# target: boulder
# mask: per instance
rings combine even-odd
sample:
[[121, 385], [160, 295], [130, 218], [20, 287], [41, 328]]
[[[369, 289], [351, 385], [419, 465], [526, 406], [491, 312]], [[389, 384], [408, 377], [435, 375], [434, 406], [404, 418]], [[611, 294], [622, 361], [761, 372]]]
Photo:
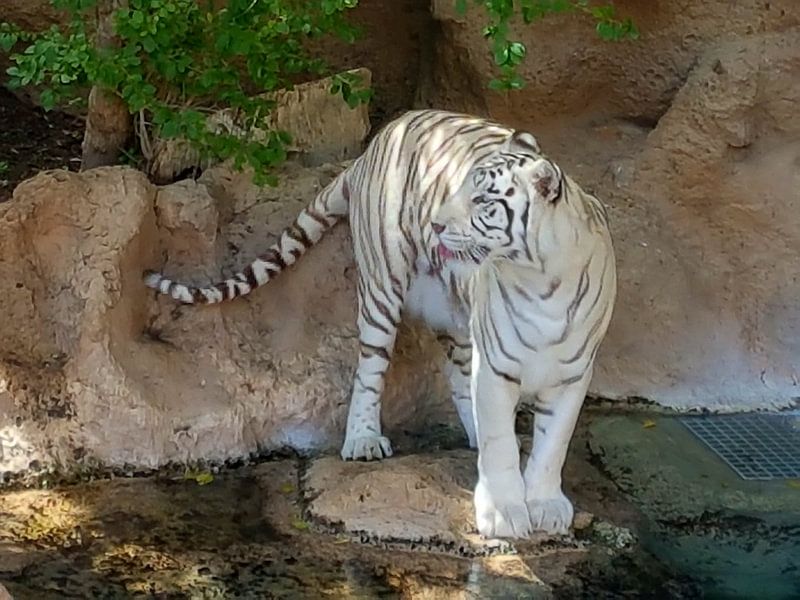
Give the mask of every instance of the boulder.
[[471, 6], [463, 17], [457, 13], [452, 0], [431, 0], [432, 13], [441, 31], [435, 43], [433, 87], [428, 94], [430, 102], [437, 106], [462, 107], [481, 114], [488, 113], [513, 125], [535, 127], [556, 118], [595, 117], [599, 114], [621, 116], [652, 124], [664, 114], [701, 55], [725, 39], [745, 39], [772, 32], [787, 32], [800, 26], [800, 6], [792, 0], [738, 0], [733, 7], [727, 0], [710, 0], [703, 2], [661, 2], [656, 6], [648, 0], [619, 0], [614, 3], [618, 17], [631, 17], [640, 31], [639, 40], [607, 43], [595, 34], [593, 17], [579, 13], [551, 15], [532, 24], [512, 23], [510, 37], [526, 43], [527, 57], [519, 69], [528, 86], [520, 93], [495, 92], [488, 89], [487, 82], [498, 73], [491, 56], [491, 47], [482, 34], [489, 18], [481, 7]]
[[526, 42], [529, 54], [520, 71], [529, 84], [521, 93], [490, 92], [485, 85], [494, 73], [486, 41], [479, 33], [486, 17], [477, 7], [460, 16], [453, 11], [451, 2], [435, 0], [432, 6], [443, 31], [437, 42], [430, 104], [485, 114], [538, 135], [543, 147], [584, 187], [608, 204], [618, 261], [619, 291], [614, 318], [600, 351], [591, 394], [609, 399], [643, 398], [680, 409], [742, 410], [791, 406], [800, 395], [799, 335], [800, 311], [797, 256], [800, 245], [800, 179], [800, 117], [795, 109], [800, 98], [800, 4], [786, 0], [765, 4], [760, 1], [684, 3], [615, 2], [618, 14], [632, 17], [642, 33], [637, 41], [610, 44], [597, 39], [590, 27], [591, 18], [572, 15], [550, 17], [526, 27], [516, 23], [511, 35]]
[[[284, 131], [292, 137], [286, 151], [308, 167], [355, 158], [361, 154], [364, 140], [370, 130], [367, 103], [362, 103], [352, 109], [340, 95], [332, 95], [333, 76], [297, 85], [292, 90], [282, 90], [262, 96], [276, 103], [266, 124], [269, 131]], [[207, 158], [203, 158], [182, 139], [156, 139], [152, 145], [151, 154], [148, 158], [148, 172], [153, 180], [159, 183], [169, 183], [177, 175], [188, 169], [206, 167], [215, 162]], [[245, 133], [234, 112], [225, 108], [210, 116], [209, 125], [230, 134], [252, 135], [257, 140], [266, 139], [267, 132], [260, 130]], [[366, 68], [349, 70], [345, 75], [356, 76], [363, 87], [370, 87], [372, 80], [371, 72]]]
[[[642, 397], [681, 409], [731, 410], [788, 406], [799, 396], [800, 285], [797, 281], [800, 117], [794, 109], [800, 102], [800, 9], [792, 2], [739, 2], [734, 10], [723, 1], [651, 9], [631, 0], [617, 5], [621, 14], [633, 16], [643, 32], [640, 42], [613, 45], [594, 40], [582, 18], [545, 20], [520, 33], [529, 45], [528, 90], [507, 96], [484, 90], [490, 70], [477, 9], [460, 20], [442, 1], [433, 4], [441, 26], [433, 68], [438, 84], [424, 94], [438, 106], [484, 113], [536, 133], [545, 149], [587, 189], [608, 202], [618, 259], [619, 293], [615, 316], [599, 355], [591, 393], [611, 399]], [[345, 164], [316, 164], [355, 152], [348, 141], [343, 154], [320, 154], [310, 167], [287, 163], [276, 188], [255, 188], [247, 175], [216, 165], [198, 179], [159, 187], [129, 168], [106, 168], [83, 173], [45, 172], [19, 186], [12, 201], [0, 204], [0, 432], [0, 476], [85, 465], [153, 467], [176, 461], [219, 460], [282, 447], [335, 449], [341, 441], [356, 354], [354, 269], [346, 225], [337, 227], [306, 258], [266, 289], [221, 307], [181, 308], [168, 299], [155, 299], [141, 284], [142, 269], [154, 268], [198, 284], [230, 273], [258, 253]], [[387, 386], [383, 417], [389, 435], [423, 431], [433, 422], [454, 422], [441, 372], [439, 349], [428, 332], [404, 326]], [[368, 131], [363, 115], [352, 139]], [[338, 123], [325, 123], [332, 138], [337, 139]]]
[[428, 548], [470, 555], [505, 549], [509, 546], [497, 540], [486, 542], [475, 534], [474, 513], [471, 490], [474, 486], [475, 456], [471, 451], [448, 451], [435, 455], [410, 455], [376, 464], [361, 462], [344, 462], [334, 456], [315, 460], [305, 474], [303, 490], [308, 503], [308, 513], [314, 522], [324, 524], [336, 531], [387, 543], [402, 541]]
[[[265, 249], [342, 166], [330, 165], [309, 169], [287, 163], [277, 188], [254, 188], [248, 175], [219, 167], [207, 171], [199, 182], [185, 181], [161, 188], [151, 185], [143, 174], [127, 168], [104, 168], [77, 174], [60, 171], [45, 172], [17, 187], [12, 201], [0, 205], [0, 293], [6, 318], [0, 322], [0, 473], [11, 474], [85, 465], [147, 468], [202, 459], [218, 461], [288, 446], [298, 449], [335, 448], [341, 443], [357, 351], [354, 268], [346, 226], [337, 227], [295, 267], [265, 289], [221, 307], [180, 307], [167, 298], [156, 299], [140, 282], [143, 269], [158, 268], [173, 276], [199, 282], [221, 277]], [[441, 352], [429, 333], [406, 328], [402, 335], [387, 387], [385, 421], [388, 431], [419, 430], [428, 420], [448, 421], [452, 415], [439, 365]]]
[[631, 183], [608, 195], [616, 207], [612, 212], [620, 261], [620, 291], [615, 320], [605, 343], [595, 391], [607, 397], [641, 396], [677, 408], [744, 409], [789, 406], [800, 396], [800, 344], [800, 284], [796, 262], [800, 245], [800, 118], [794, 108], [800, 100], [800, 30], [723, 43], [704, 54], [665, 114], [647, 136], [636, 159]]

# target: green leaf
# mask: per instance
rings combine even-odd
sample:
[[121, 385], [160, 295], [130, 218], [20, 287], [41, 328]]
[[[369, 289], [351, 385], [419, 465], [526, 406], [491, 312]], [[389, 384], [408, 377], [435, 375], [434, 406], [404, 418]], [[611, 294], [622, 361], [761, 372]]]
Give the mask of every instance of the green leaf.
[[177, 137], [181, 132], [181, 128], [179, 123], [175, 120], [171, 120], [164, 122], [160, 129], [160, 135], [168, 139]]
[[525, 87], [525, 83], [524, 79], [520, 76], [515, 74], [508, 79], [508, 88], [514, 90], [519, 90]]
[[145, 17], [143, 13], [139, 10], [134, 10], [130, 16], [130, 23], [133, 27], [137, 28], [141, 28], [145, 21]]
[[199, 484], [197, 485], [206, 485], [214, 481], [214, 476], [210, 472], [206, 471], [196, 471], [187, 469], [184, 474], [184, 480], [193, 480]]
[[509, 61], [509, 57], [510, 55], [508, 47], [506, 46], [495, 50], [493, 58], [496, 65], [502, 66], [506, 65]]
[[521, 60], [525, 57], [526, 53], [526, 48], [522, 43], [518, 42], [514, 42], [509, 45], [509, 53], [513, 56]]
[[308, 531], [310, 528], [310, 524], [302, 519], [298, 517], [293, 519], [291, 523], [292, 527], [297, 530], [302, 531]]
[[0, 33], [0, 48], [5, 52], [10, 51], [19, 39], [18, 35], [11, 33]]
[[56, 99], [55, 94], [52, 89], [47, 88], [42, 91], [39, 98], [43, 109], [46, 111], [52, 110], [56, 105]]
[[141, 42], [143, 48], [146, 52], [151, 53], [155, 51], [157, 47], [157, 44], [154, 38], [149, 36], [142, 38]]

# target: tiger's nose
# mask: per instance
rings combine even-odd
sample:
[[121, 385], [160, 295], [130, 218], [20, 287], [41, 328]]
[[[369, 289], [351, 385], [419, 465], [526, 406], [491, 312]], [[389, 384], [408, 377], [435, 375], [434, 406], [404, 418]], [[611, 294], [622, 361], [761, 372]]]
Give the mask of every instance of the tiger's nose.
[[442, 233], [445, 229], [445, 226], [441, 224], [437, 223], [433, 222], [435, 223], [432, 223], [432, 228], [433, 230], [437, 235]]

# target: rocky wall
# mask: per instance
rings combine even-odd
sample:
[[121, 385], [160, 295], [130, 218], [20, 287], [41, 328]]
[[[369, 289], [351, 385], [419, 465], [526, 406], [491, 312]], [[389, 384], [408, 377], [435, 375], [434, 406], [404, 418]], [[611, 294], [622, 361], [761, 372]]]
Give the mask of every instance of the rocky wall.
[[604, 43], [593, 34], [591, 19], [572, 15], [550, 17], [529, 27], [517, 26], [513, 33], [525, 42], [529, 53], [520, 71], [529, 85], [518, 93], [489, 92], [485, 84], [494, 74], [481, 30], [485, 18], [478, 9], [458, 17], [448, 0], [433, 0], [433, 12], [440, 25], [432, 76], [423, 95], [429, 104], [484, 114], [537, 134], [544, 149], [609, 206], [618, 261], [619, 291], [615, 315], [600, 353], [592, 393], [609, 398], [639, 397], [682, 409], [729, 410], [788, 406], [800, 399], [800, 307], [797, 257], [800, 253], [800, 112], [800, 4], [790, 1], [705, 2], [621, 0], [615, 3], [619, 15], [632, 17], [642, 32], [639, 41]]

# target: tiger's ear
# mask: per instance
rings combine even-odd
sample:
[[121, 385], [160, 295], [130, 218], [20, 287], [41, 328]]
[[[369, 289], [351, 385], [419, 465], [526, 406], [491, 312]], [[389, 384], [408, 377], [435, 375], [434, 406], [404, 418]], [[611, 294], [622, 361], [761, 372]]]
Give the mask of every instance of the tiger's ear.
[[508, 145], [510, 152], [516, 152], [541, 154], [541, 150], [537, 140], [531, 133], [520, 131], [514, 131], [509, 140]]
[[554, 202], [561, 196], [562, 180], [562, 174], [560, 169], [553, 163], [546, 159], [539, 159], [533, 166], [530, 173], [530, 178], [534, 188], [539, 196], [546, 202]]

